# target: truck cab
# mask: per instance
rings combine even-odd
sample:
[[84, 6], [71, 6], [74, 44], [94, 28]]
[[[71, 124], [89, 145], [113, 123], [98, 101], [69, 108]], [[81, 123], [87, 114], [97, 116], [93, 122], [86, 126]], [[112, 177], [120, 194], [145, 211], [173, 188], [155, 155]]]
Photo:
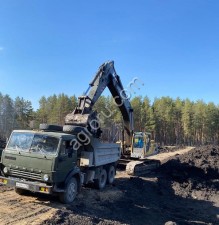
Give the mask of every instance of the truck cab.
[[[79, 145], [75, 149], [75, 143], [77, 143], [77, 139], [75, 135], [62, 132], [39, 131], [19, 130], [12, 131], [12, 133], [6, 147], [2, 153], [1, 163], [2, 167], [2, 172], [4, 176], [0, 177], [0, 183], [9, 186], [15, 187], [15, 191], [19, 194], [23, 194], [27, 191], [59, 195], [61, 201], [65, 203], [69, 203], [73, 201], [82, 184], [84, 184], [95, 181], [100, 189], [104, 187], [107, 181], [115, 177], [116, 162], [120, 156], [120, 149], [116, 145], [111, 146], [101, 145], [98, 140], [92, 140], [88, 146]], [[100, 161], [101, 157], [106, 160]], [[109, 155], [110, 151], [113, 155]]]

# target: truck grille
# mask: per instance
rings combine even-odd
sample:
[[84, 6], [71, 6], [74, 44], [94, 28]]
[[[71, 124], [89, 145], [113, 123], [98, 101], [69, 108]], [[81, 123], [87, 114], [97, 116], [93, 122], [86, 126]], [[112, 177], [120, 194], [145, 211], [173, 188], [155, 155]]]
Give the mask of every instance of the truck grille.
[[23, 171], [11, 169], [10, 172], [11, 175], [17, 177], [26, 178], [24, 179], [38, 180], [42, 180], [42, 178], [41, 174], [34, 173], [30, 172]]

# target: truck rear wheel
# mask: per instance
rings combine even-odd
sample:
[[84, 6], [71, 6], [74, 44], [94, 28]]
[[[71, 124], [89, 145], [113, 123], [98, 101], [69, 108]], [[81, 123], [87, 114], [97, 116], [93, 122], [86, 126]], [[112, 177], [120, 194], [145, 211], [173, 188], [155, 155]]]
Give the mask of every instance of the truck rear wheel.
[[59, 198], [62, 203], [68, 204], [73, 202], [77, 194], [78, 188], [78, 186], [76, 178], [74, 178], [74, 177], [70, 179], [67, 184], [65, 190], [65, 192], [59, 194]]
[[109, 184], [113, 184], [114, 180], [115, 180], [115, 176], [116, 172], [115, 167], [111, 165], [108, 170], [107, 179], [107, 183]]
[[104, 188], [105, 188], [107, 180], [107, 173], [105, 169], [101, 169], [100, 175], [98, 179], [95, 180], [95, 184], [96, 188], [102, 190]]

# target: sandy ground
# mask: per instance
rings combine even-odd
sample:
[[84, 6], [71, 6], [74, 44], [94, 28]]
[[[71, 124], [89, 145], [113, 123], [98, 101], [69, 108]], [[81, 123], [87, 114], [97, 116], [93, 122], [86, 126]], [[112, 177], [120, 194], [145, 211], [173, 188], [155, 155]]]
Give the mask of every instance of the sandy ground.
[[138, 177], [131, 177], [124, 174], [124, 171], [119, 171], [114, 185], [106, 187], [102, 192], [89, 187], [84, 187], [72, 205], [64, 205], [60, 203], [57, 198], [50, 196], [31, 194], [27, 196], [18, 196], [12, 189], [0, 186], [0, 224], [55, 224], [91, 224], [106, 225], [115, 224], [148, 225], [164, 224], [171, 220], [177, 224], [192, 224], [196, 225], [209, 224], [219, 224], [219, 178], [218, 174], [219, 162], [219, 148], [210, 147], [190, 149], [174, 152], [170, 152], [153, 157], [159, 158], [163, 164], [160, 169], [146, 176]]
[[[20, 196], [15, 193], [13, 189], [8, 188], [0, 186], [0, 223], [1, 225], [6, 224], [17, 224], [21, 225], [36, 224], [41, 224], [45, 219], [52, 218], [52, 217], [57, 211], [57, 207], [59, 207], [59, 204], [55, 203], [52, 203], [49, 199], [45, 199], [43, 195], [42, 200], [35, 196], [30, 194], [29, 196]], [[60, 209], [62, 206], [60, 203]]]

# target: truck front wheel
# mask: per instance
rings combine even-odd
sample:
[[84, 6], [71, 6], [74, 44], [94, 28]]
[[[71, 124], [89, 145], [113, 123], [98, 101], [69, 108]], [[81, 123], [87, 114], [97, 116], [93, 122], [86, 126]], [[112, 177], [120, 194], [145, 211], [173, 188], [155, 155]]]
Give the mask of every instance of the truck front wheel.
[[96, 188], [101, 190], [102, 189], [106, 186], [107, 178], [107, 173], [105, 169], [101, 169], [101, 171], [98, 179], [95, 180], [95, 184]]
[[67, 184], [65, 190], [65, 192], [59, 194], [60, 201], [63, 203], [68, 204], [73, 202], [77, 194], [78, 188], [78, 184], [76, 178], [74, 178], [74, 177], [70, 179]]

